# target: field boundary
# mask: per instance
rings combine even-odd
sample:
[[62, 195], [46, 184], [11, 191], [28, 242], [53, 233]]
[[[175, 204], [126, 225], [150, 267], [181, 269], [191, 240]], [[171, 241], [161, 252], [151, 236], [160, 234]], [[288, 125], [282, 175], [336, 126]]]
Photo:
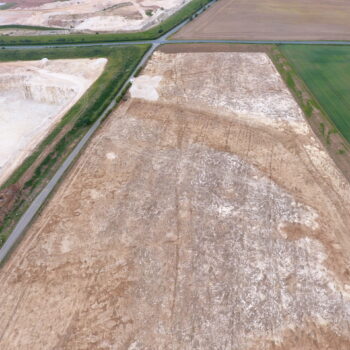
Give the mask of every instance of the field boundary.
[[348, 181], [350, 181], [350, 144], [345, 138], [335, 125], [328, 114], [320, 104], [318, 100], [314, 95], [303, 79], [294, 68], [292, 64], [280, 49], [279, 45], [275, 45], [275, 49], [278, 53], [271, 52], [269, 56], [277, 69], [292, 95], [302, 110], [305, 118], [310, 127], [315, 135], [320, 141], [332, 160]]
[[[307, 84], [297, 71], [294, 65], [282, 51], [278, 48], [278, 44], [276, 46], [279, 52], [283, 57], [288, 64], [290, 68], [292, 73], [294, 74], [294, 78], [297, 77], [302, 84], [304, 89], [312, 99], [309, 100], [313, 106], [313, 107], [319, 110], [326, 121], [332, 126], [330, 129], [336, 131], [343, 140], [348, 150], [350, 146], [348, 141], [325, 110], [320, 103]], [[293, 91], [293, 95], [295, 95], [297, 99], [301, 99], [299, 97], [298, 90], [293, 89], [289, 87]], [[305, 107], [308, 107], [304, 105], [302, 108], [303, 110], [307, 117], [310, 117], [307, 112], [305, 113]]]

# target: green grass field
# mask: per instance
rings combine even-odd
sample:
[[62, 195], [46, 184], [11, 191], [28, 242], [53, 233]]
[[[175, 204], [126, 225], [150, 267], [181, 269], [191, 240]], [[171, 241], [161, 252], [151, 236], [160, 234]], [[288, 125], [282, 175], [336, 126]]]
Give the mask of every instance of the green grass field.
[[322, 45], [281, 45], [280, 50], [288, 60], [295, 71], [303, 80], [311, 92], [315, 97], [332, 122], [349, 143], [350, 141], [350, 46]]
[[64, 30], [61, 28], [49, 27], [37, 26], [19, 25], [2, 25], [1, 27], [0, 25], [0, 30], [5, 29], [15, 29], [30, 30], [47, 31], [60, 30]]
[[1, 5], [0, 6], [0, 10], [6, 10], [11, 8], [17, 4], [13, 2], [9, 2], [11, 3], [4, 3]]
[[212, 0], [192, 0], [192, 1], [168, 18], [160, 24], [149, 29], [143, 32], [136, 32], [109, 34], [75, 34], [53, 35], [27, 36], [0, 36], [0, 45], [32, 45], [55, 44], [91, 43], [120, 41], [149, 40], [156, 39], [170, 30], [191, 16], [205, 5]]
[[[0, 247], [5, 241], [13, 226], [42, 186], [51, 176], [69, 153], [72, 146], [78, 142], [111, 102], [114, 98], [138, 63], [151, 45], [127, 45], [129, 46], [111, 47], [100, 46], [96, 47], [65, 48], [26, 50], [6, 50], [0, 51], [0, 61], [29, 60], [38, 60], [44, 57], [52, 59], [94, 58], [103, 57], [107, 58], [108, 62], [104, 71], [97, 81], [91, 86], [77, 103], [73, 106], [52, 131], [36, 148], [33, 152], [0, 188], [0, 190], [16, 183], [23, 182], [22, 178], [27, 171], [50, 145], [54, 144], [53, 148], [39, 164], [35, 166], [34, 172], [30, 179], [27, 178], [22, 190], [23, 196], [18, 198], [13, 208], [0, 225]], [[63, 136], [60, 131], [65, 131]]]

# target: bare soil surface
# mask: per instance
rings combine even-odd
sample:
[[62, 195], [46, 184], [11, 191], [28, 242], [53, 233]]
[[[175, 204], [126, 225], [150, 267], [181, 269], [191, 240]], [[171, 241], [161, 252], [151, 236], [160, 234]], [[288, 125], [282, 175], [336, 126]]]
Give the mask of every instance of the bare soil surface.
[[44, 60], [38, 61], [24, 61], [0, 63], [0, 102], [1, 106], [0, 115], [0, 184], [6, 181], [9, 176], [37, 146], [64, 115], [79, 99], [91, 85], [101, 74], [107, 61], [106, 59]]
[[269, 53], [274, 45], [270, 45], [262, 44], [263, 45], [255, 44], [232, 44], [210, 43], [190, 43], [188, 44], [166, 44], [159, 46], [158, 51], [166, 53], [175, 53], [198, 52], [259, 52], [264, 52]]
[[231, 39], [254, 40], [350, 40], [350, 2], [346, 0], [261, 0], [218, 0], [211, 8], [184, 27], [173, 37], [177, 39]]
[[[201, 52], [266, 52], [275, 64], [282, 66], [284, 71], [291, 71], [291, 68], [287, 60], [283, 57], [278, 49], [275, 45], [259, 44], [232, 44], [203, 43], [199, 44], [169, 44], [163, 45], [158, 48], [159, 52], [170, 53]], [[333, 133], [329, 136], [325, 137], [320, 128], [320, 123], [324, 124], [326, 130], [331, 130], [335, 127], [329, 121], [329, 119], [324, 112], [317, 108], [313, 108], [312, 116], [308, 117], [307, 120], [313, 131], [320, 140], [326, 150], [348, 181], [350, 181], [350, 153], [340, 154], [338, 150], [348, 147], [345, 139], [338, 133]], [[291, 91], [296, 99], [302, 104], [306, 101], [314, 99], [302, 80], [295, 74], [293, 78], [295, 85], [300, 94], [296, 96], [295, 92]]]
[[0, 21], [0, 25], [18, 24], [25, 25], [42, 26], [68, 29], [72, 31], [86, 32], [91, 31], [107, 32], [122, 31], [133, 31], [144, 30], [160, 22], [175, 12], [191, 0], [132, 0], [128, 1], [122, 0], [66, 0], [62, 1], [47, 2], [49, 1], [38, 2], [37, 7], [35, 1], [26, 1], [15, 8], [1, 11]]
[[350, 187], [307, 124], [301, 112], [266, 53], [170, 53], [156, 52], [130, 90], [131, 97], [114, 112], [99, 131], [1, 271], [0, 280], [0, 349], [279, 349], [348, 349], [350, 345], [350, 276], [349, 267]]

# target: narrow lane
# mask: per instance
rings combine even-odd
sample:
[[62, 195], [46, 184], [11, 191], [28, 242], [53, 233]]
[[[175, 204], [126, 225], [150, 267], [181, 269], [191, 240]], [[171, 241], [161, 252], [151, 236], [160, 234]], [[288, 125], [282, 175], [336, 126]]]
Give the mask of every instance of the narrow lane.
[[138, 45], [143, 44], [155, 44], [159, 45], [170, 44], [198, 44], [202, 43], [235, 44], [279, 44], [302, 45], [302, 44], [309, 45], [350, 45], [350, 41], [291, 41], [283, 40], [285, 41], [262, 40], [251, 41], [249, 40], [172, 40], [160, 38], [155, 40], [133, 41], [110, 42], [96, 43], [69, 44], [51, 45], [43, 45], [21, 46], [3, 46], [2, 49], [11, 50], [34, 49], [51, 48], [74, 47], [108, 46]]

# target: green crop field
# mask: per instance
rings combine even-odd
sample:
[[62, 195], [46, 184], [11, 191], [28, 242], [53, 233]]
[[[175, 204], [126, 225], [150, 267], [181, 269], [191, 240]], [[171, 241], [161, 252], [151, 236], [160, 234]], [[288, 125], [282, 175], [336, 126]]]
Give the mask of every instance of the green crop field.
[[304, 81], [307, 86], [329, 117], [340, 133], [350, 142], [350, 46], [322, 45], [281, 45], [280, 50], [289, 61], [294, 70]]
[[20, 25], [1, 25], [0, 28], [0, 30], [7, 29], [15, 29], [30, 30], [35, 31], [33, 30], [44, 31], [48, 31], [61, 30], [65, 30], [62, 28], [50, 27], [38, 26]]
[[0, 5], [0, 10], [4, 10], [9, 9], [16, 5], [16, 3], [12, 2], [8, 3], [2, 3], [2, 5]]

